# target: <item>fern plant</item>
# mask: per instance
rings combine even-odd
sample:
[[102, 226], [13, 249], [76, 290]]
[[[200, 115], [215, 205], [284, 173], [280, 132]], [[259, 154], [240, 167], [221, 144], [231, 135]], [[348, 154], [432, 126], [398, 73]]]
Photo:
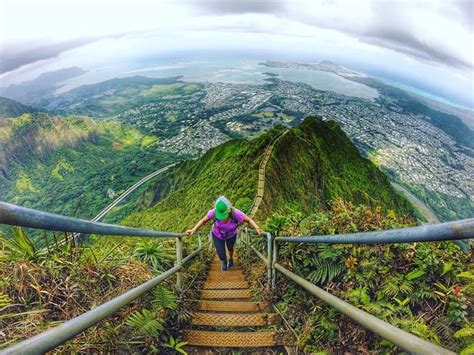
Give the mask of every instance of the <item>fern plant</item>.
[[314, 283], [320, 283], [329, 282], [341, 274], [342, 274], [346, 267], [341, 263], [323, 259], [314, 258], [311, 263], [311, 268], [315, 268], [308, 276], [309, 280]]
[[348, 292], [349, 299], [351, 304], [356, 305], [363, 304], [361, 305], [369, 304], [371, 301], [370, 295], [368, 293], [368, 289], [363, 287], [358, 287]]
[[142, 311], [136, 311], [129, 315], [125, 320], [125, 324], [137, 330], [138, 332], [150, 337], [155, 337], [159, 335], [164, 328], [164, 320], [156, 315], [156, 313], [151, 311], [147, 309], [143, 309]]
[[436, 320], [432, 325], [433, 330], [435, 331], [442, 340], [442, 343], [449, 347], [453, 346], [454, 338], [453, 339], [454, 331], [452, 326], [452, 322], [451, 322], [448, 317], [444, 316]]
[[151, 303], [152, 303], [153, 307], [158, 310], [165, 309], [175, 309], [177, 305], [176, 303], [176, 299], [174, 293], [163, 286], [159, 286], [155, 288], [154, 293], [154, 298]]
[[462, 328], [455, 333], [454, 334], [454, 338], [463, 341], [464, 345], [461, 350], [459, 354], [470, 354], [474, 353], [474, 324], [471, 323], [471, 324], [463, 328]]
[[177, 353], [180, 353], [185, 355], [188, 353], [182, 348], [188, 343], [186, 342], [180, 342], [177, 340], [172, 336], [171, 335], [167, 343], [163, 343], [163, 347], [168, 348], [173, 350]]
[[344, 250], [327, 244], [321, 244], [316, 247], [317, 252], [316, 256], [304, 255], [303, 261], [303, 265], [311, 271], [308, 276], [309, 280], [314, 283], [320, 283], [329, 282], [343, 273], [346, 269], [343, 261], [344, 257]]
[[378, 299], [382, 299], [385, 297], [394, 298], [398, 296], [398, 295], [402, 295], [407, 296], [413, 292], [413, 287], [412, 282], [405, 277], [398, 273], [393, 275], [392, 275], [383, 280], [381, 289], [378, 294]]
[[392, 304], [388, 302], [382, 300], [378, 300], [379, 301], [364, 304], [363, 308], [369, 313], [381, 319], [388, 319], [392, 318], [395, 314], [396, 310], [396, 307]]

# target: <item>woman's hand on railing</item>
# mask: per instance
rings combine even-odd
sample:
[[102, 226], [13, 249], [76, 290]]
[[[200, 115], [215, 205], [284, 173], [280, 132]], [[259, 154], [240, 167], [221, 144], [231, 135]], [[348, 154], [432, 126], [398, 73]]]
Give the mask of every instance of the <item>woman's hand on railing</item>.
[[187, 229], [186, 234], [189, 236], [193, 236], [191, 235], [195, 234], [196, 230], [193, 228], [188, 230]]
[[256, 232], [259, 236], [263, 235], [263, 231], [259, 228], [254, 229], [256, 230]]

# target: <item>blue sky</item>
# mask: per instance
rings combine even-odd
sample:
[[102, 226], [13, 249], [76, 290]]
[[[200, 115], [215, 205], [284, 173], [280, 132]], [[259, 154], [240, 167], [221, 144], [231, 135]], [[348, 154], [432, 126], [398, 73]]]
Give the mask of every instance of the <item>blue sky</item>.
[[453, 101], [474, 107], [474, 42], [473, 25], [474, 0], [419, 1], [357, 0], [184, 0], [178, 1], [136, 0], [3, 0], [0, 4], [0, 85], [4, 86], [36, 75], [42, 71], [74, 65], [89, 68], [148, 58], [162, 59], [184, 51], [188, 53], [195, 51], [226, 54], [248, 52], [261, 59], [287, 59], [310, 61], [328, 59], [355, 69], [401, 81], [447, 98]]

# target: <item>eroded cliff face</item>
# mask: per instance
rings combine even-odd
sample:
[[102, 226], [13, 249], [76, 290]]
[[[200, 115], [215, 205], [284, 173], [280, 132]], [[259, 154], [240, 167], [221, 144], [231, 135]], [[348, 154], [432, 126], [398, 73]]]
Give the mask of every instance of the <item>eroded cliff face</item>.
[[52, 116], [42, 113], [36, 114], [25, 114], [19, 117], [0, 121], [0, 174], [5, 178], [9, 178], [9, 168], [12, 163], [22, 164], [35, 159], [41, 161], [45, 159], [61, 147], [65, 147], [74, 148], [85, 142], [94, 143], [98, 139], [101, 129], [97, 123], [88, 117], [75, 116], [66, 118], [58, 116]]

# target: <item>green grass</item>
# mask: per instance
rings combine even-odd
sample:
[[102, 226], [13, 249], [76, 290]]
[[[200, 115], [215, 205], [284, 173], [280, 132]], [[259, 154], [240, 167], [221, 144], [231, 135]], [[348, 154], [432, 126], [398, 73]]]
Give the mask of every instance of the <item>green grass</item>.
[[189, 94], [197, 90], [199, 86], [192, 84], [186, 84], [178, 82], [170, 84], [161, 84], [153, 85], [151, 88], [140, 91], [140, 96], [146, 97], [150, 97], [166, 95], [173, 95], [178, 94], [184, 92], [185, 94]]
[[261, 112], [257, 112], [253, 114], [251, 115], [258, 118], [270, 118], [274, 117], [275, 113], [272, 111], [259, 111]]

